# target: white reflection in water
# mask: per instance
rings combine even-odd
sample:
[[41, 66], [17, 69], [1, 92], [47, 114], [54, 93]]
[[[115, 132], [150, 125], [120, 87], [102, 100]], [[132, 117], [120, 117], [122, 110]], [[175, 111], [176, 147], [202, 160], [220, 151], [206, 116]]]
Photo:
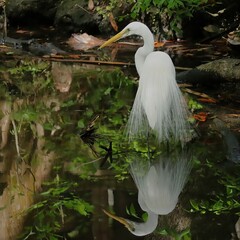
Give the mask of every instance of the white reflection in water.
[[134, 161], [131, 165], [131, 174], [138, 189], [147, 207], [153, 212], [160, 215], [164, 215], [170, 213], [175, 207], [177, 203], [179, 195], [183, 188], [187, 178], [190, 172], [191, 166], [191, 162], [185, 153], [175, 159], [173, 158], [161, 156], [157, 162], [153, 163], [147, 162], [147, 166], [142, 169], [141, 161]]
[[156, 228], [158, 224], [158, 215], [166, 215], [173, 211], [177, 204], [179, 195], [181, 192], [186, 182], [188, 176], [191, 170], [192, 164], [190, 157], [184, 153], [176, 157], [160, 156], [158, 160], [153, 162], [137, 159], [131, 163], [131, 169], [130, 171], [138, 190], [138, 202], [143, 211], [148, 212], [148, 218], [146, 222], [134, 222], [127, 219], [121, 218], [107, 212], [104, 212], [108, 215], [126, 226], [131, 233], [137, 236], [143, 236], [153, 232]]

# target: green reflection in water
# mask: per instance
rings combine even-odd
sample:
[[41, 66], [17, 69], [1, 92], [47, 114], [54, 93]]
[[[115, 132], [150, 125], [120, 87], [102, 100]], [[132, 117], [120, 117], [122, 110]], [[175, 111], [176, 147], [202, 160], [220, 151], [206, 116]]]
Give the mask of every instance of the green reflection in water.
[[63, 226], [68, 224], [69, 221], [71, 221], [71, 216], [74, 215], [76, 220], [77, 218], [76, 214], [85, 216], [86, 218], [93, 210], [93, 206], [88, 203], [74, 194], [74, 190], [77, 185], [71, 182], [60, 181], [57, 174], [56, 179], [49, 183], [45, 183], [43, 187], [46, 191], [43, 190], [38, 197], [37, 203], [33, 205], [27, 210], [30, 215], [30, 222], [27, 227], [26, 226], [23, 235], [22, 233], [21, 239], [63, 239], [63, 234], [61, 233], [63, 230]]

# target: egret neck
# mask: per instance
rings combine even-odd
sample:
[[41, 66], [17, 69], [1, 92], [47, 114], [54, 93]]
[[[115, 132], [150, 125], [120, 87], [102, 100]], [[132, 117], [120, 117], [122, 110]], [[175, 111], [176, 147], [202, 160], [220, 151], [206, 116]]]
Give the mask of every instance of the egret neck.
[[[147, 56], [152, 52], [153, 52], [154, 48], [154, 39], [153, 35], [150, 30], [146, 27], [143, 31], [139, 32], [139, 34], [143, 39], [144, 45], [137, 50], [135, 56], [135, 62], [137, 71], [139, 75], [140, 77], [141, 75], [141, 71], [143, 68], [144, 63]], [[145, 26], [144, 24], [143, 26]]]

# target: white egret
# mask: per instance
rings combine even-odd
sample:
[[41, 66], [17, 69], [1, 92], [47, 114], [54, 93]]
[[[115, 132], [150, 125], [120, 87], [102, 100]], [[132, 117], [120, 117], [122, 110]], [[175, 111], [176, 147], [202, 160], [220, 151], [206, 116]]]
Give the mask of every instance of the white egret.
[[133, 22], [129, 24], [120, 32], [100, 46], [100, 49], [122, 38], [132, 35], [140, 35], [143, 39], [144, 45], [137, 50], [135, 56], [135, 65], [140, 78], [139, 82], [139, 86], [128, 122], [127, 134], [128, 134], [130, 138], [137, 135], [148, 134], [149, 127], [155, 131], [159, 141], [167, 141], [172, 137], [183, 144], [189, 139], [190, 127], [189, 122], [187, 121], [189, 114], [186, 103], [176, 82], [175, 73], [175, 68], [169, 55], [164, 52], [158, 51], [154, 51], [154, 40], [153, 35], [147, 26], [139, 22]]
[[179, 195], [183, 188], [191, 169], [191, 161], [187, 155], [183, 153], [179, 156], [175, 158], [161, 156], [159, 160], [153, 164], [139, 159], [131, 163], [131, 168], [130, 172], [138, 190], [138, 202], [143, 211], [148, 212], [148, 218], [146, 222], [141, 223], [135, 222], [116, 216], [105, 211], [107, 215], [113, 218], [126, 226], [130, 232], [137, 236], [144, 236], [154, 231], [158, 223], [158, 215], [166, 215], [173, 211], [177, 204]]

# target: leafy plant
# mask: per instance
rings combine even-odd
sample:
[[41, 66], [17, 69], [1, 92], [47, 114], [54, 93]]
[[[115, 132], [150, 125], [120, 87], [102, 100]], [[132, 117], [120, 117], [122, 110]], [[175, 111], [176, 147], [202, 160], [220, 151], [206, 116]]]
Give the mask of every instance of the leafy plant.
[[156, 235], [157, 234], [164, 236], [169, 236], [172, 238], [170, 239], [179, 240], [191, 240], [191, 234], [190, 229], [186, 229], [180, 232], [176, 232], [178, 231], [172, 229], [164, 228], [165, 229], [160, 229], [156, 231]]
[[191, 112], [195, 112], [197, 110], [203, 109], [203, 106], [199, 103], [196, 101], [192, 99], [189, 99], [188, 104], [188, 106], [191, 111]]
[[131, 204], [129, 208], [126, 208], [126, 211], [128, 215], [140, 220], [143, 222], [146, 222], [148, 217], [148, 215], [145, 211], [140, 217], [136, 210], [133, 204]]
[[223, 214], [224, 214], [235, 211], [233, 212], [237, 215], [240, 216], [240, 202], [239, 198], [240, 192], [240, 177], [232, 175], [220, 170], [215, 167], [209, 166], [214, 169], [213, 170], [218, 179], [218, 184], [223, 188], [219, 188], [223, 190], [218, 190], [211, 198], [206, 200], [204, 199], [196, 200], [198, 199], [191, 199], [190, 202], [191, 207], [190, 212], [197, 212], [202, 214], [211, 213], [218, 215]]
[[105, 19], [107, 19], [111, 12], [117, 9], [122, 9], [126, 6], [128, 6], [129, 11], [125, 13], [121, 16], [118, 16], [118, 20], [120, 21], [130, 16], [131, 20], [135, 20], [140, 19], [143, 21], [146, 19], [150, 19], [152, 27], [159, 32], [159, 22], [163, 23], [165, 21], [173, 32], [181, 33], [181, 29], [180, 26], [182, 21], [186, 18], [191, 18], [194, 12], [208, 3], [208, 0], [147, 0], [138, 0], [136, 1], [132, 0], [128, 0], [124, 2], [115, 0], [110, 0], [107, 5], [103, 4], [97, 8], [98, 13]]
[[48, 183], [44, 185], [48, 188], [40, 194], [41, 200], [36, 203], [29, 208], [28, 211], [32, 216], [31, 224], [27, 227], [26, 227], [23, 235], [23, 239], [39, 239], [49, 239], [53, 240], [58, 239], [64, 239], [58, 233], [65, 221], [65, 219], [68, 214], [72, 214], [72, 211], [80, 215], [87, 217], [93, 210], [92, 205], [74, 195], [70, 190], [72, 186], [72, 184], [65, 182], [60, 182], [57, 177], [54, 182]]
[[50, 77], [50, 72], [48, 71], [50, 67], [49, 63], [45, 61], [27, 60], [21, 60], [16, 66], [9, 69], [8, 70], [9, 73], [14, 80], [14, 83], [18, 89], [20, 89], [21, 93], [29, 95], [27, 94], [31, 93], [33, 95], [34, 93], [39, 92], [43, 90], [46, 92], [46, 90], [51, 90], [52, 86], [52, 80]]

